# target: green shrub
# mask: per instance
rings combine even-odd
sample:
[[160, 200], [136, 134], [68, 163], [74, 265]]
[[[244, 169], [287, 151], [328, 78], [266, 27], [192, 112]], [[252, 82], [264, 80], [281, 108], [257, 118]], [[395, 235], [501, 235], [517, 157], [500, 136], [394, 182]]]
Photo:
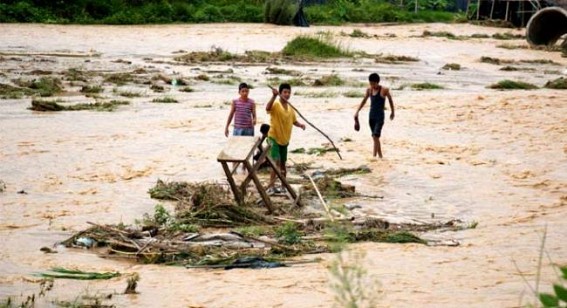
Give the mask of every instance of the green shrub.
[[282, 54], [286, 56], [302, 57], [323, 58], [343, 57], [350, 56], [350, 54], [339, 46], [331, 43], [321, 37], [313, 37], [301, 35], [288, 42], [282, 51]]
[[300, 243], [302, 236], [298, 229], [297, 223], [290, 222], [286, 222], [280, 226], [275, 229], [275, 235], [279, 242], [285, 244], [290, 245]]
[[496, 89], [508, 90], [515, 89], [523, 89], [526, 90], [535, 89], [539, 88], [535, 85], [528, 83], [520, 81], [504, 80], [502, 80], [495, 84], [489, 86], [489, 88]]
[[295, 0], [266, 0], [264, 10], [264, 22], [279, 25], [291, 25], [298, 8]]
[[567, 78], [561, 77], [554, 80], [550, 81], [548, 81], [544, 86], [545, 88], [556, 89], [567, 89]]

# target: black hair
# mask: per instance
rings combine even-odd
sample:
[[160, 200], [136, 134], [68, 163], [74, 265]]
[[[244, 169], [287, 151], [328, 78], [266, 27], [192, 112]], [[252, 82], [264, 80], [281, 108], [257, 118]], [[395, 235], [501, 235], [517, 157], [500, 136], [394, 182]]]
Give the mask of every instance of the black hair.
[[291, 85], [287, 83], [284, 83], [280, 84], [279, 89], [280, 94], [284, 89], [287, 89], [291, 91]]
[[260, 132], [263, 134], [267, 134], [268, 133], [270, 129], [270, 125], [268, 124], [262, 124], [260, 128]]
[[243, 83], [245, 82], [241, 83], [240, 83], [238, 88], [239, 90], [239, 91], [243, 89], [244, 88], [248, 88], [250, 87], [246, 84], [248, 83]]
[[372, 82], [380, 82], [380, 77], [377, 73], [373, 73], [369, 75], [369, 81]]

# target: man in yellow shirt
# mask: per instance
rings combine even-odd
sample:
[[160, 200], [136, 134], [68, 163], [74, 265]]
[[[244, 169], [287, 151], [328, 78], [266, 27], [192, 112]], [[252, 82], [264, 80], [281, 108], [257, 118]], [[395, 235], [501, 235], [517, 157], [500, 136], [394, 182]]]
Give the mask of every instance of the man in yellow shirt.
[[[279, 91], [276, 89], [272, 89], [273, 95], [272, 97], [266, 106], [267, 113], [270, 114], [270, 129], [268, 135], [268, 141], [271, 145], [270, 156], [276, 163], [282, 173], [283, 176], [286, 177], [286, 170], [287, 152], [293, 126], [297, 126], [305, 130], [305, 124], [298, 122], [294, 110], [288, 103], [288, 101], [291, 95], [291, 85], [284, 83], [279, 86]], [[272, 170], [268, 187], [271, 188], [275, 184], [276, 176], [275, 171]], [[277, 101], [276, 101], [278, 94], [281, 98]]]

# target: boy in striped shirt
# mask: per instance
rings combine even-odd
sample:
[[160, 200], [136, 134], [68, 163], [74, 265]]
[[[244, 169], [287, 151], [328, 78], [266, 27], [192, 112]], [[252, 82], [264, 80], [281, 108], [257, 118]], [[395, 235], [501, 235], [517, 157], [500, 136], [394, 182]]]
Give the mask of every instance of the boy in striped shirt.
[[234, 125], [233, 136], [254, 136], [254, 126], [256, 123], [256, 109], [254, 100], [253, 100], [248, 97], [249, 93], [249, 86], [245, 83], [241, 83], [239, 86], [239, 93], [240, 97], [232, 101], [231, 108], [225, 128], [225, 136], [228, 137], [229, 133], [229, 127], [234, 117]]

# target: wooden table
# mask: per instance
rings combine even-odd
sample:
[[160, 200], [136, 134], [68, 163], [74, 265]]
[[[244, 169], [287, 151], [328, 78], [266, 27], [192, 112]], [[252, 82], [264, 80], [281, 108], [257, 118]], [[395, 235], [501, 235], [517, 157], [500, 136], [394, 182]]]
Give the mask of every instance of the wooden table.
[[[231, 136], [225, 146], [218, 155], [217, 160], [222, 166], [232, 191], [238, 204], [243, 205], [247, 187], [251, 180], [253, 181], [265, 205], [268, 209], [269, 213], [273, 213], [273, 206], [269, 197], [266, 191], [262, 185], [257, 175], [259, 169], [262, 162], [266, 161], [276, 174], [291, 196], [295, 203], [299, 204], [296, 192], [292, 188], [283, 176], [274, 162], [268, 155], [270, 148], [270, 144], [266, 142], [264, 146], [265, 137], [237, 136]], [[243, 182], [238, 186], [233, 175], [241, 163], [249, 173]], [[256, 149], [262, 151], [259, 159], [252, 163], [250, 163]], [[228, 166], [228, 162], [236, 163], [232, 170]]]

